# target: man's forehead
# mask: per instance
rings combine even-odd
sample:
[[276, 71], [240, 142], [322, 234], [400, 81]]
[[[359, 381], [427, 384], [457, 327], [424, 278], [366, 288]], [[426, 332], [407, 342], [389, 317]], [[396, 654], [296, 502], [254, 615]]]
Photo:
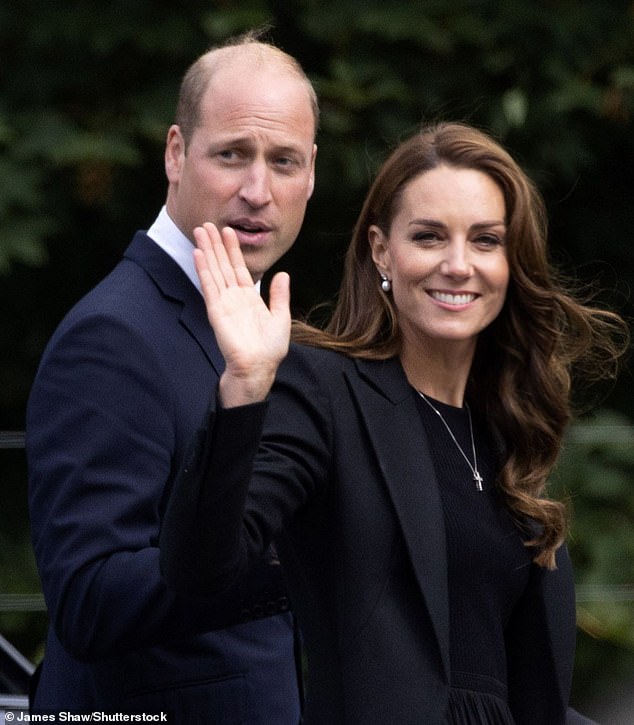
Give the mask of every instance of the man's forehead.
[[316, 121], [309, 84], [292, 69], [278, 61], [271, 65], [264, 65], [246, 60], [243, 64], [239, 61], [225, 64], [212, 74], [202, 99], [202, 114], [234, 116], [236, 121], [261, 118], [268, 119], [274, 123], [277, 117], [281, 123], [303, 126], [308, 119], [312, 127], [313, 140], [316, 132]]
[[288, 72], [279, 73], [264, 69], [260, 69], [252, 73], [242, 72], [229, 73], [213, 77], [209, 83], [203, 99], [204, 105], [211, 106], [215, 105], [220, 101], [236, 108], [249, 110], [253, 106], [271, 107], [271, 111], [281, 104], [284, 108], [290, 103], [303, 113], [312, 114], [312, 109], [308, 90], [305, 83]]
[[238, 87], [220, 89], [219, 93], [208, 92], [202, 104], [199, 127], [208, 134], [227, 139], [242, 140], [246, 143], [268, 142], [283, 146], [312, 144], [314, 140], [314, 118], [307, 96], [290, 95], [278, 87], [259, 87], [251, 93]]

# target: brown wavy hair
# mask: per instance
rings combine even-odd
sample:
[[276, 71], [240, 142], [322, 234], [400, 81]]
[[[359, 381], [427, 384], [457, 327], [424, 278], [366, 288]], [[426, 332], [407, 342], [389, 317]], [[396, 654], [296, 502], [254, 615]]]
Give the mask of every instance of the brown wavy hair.
[[330, 321], [323, 330], [299, 321], [294, 323], [293, 340], [307, 344], [332, 349], [357, 358], [384, 359], [398, 355], [402, 344], [397, 313], [391, 295], [383, 294], [368, 240], [369, 226], [378, 225], [387, 236], [405, 187], [414, 178], [440, 165], [479, 170], [494, 180], [503, 192], [506, 212], [506, 242], [510, 279], [505, 304], [497, 319], [480, 334], [465, 394], [502, 436], [506, 444], [507, 458], [496, 481], [518, 522], [529, 522], [530, 539], [527, 544], [535, 549], [535, 563], [553, 569], [556, 551], [565, 538], [567, 527], [566, 505], [545, 496], [546, 484], [559, 453], [565, 429], [572, 416], [571, 391], [573, 376], [589, 381], [615, 378], [619, 361], [628, 344], [628, 328], [620, 316], [581, 299], [570, 284], [564, 282], [548, 260], [546, 210], [539, 191], [510, 155], [490, 136], [463, 123], [440, 123], [423, 129], [399, 145], [382, 166], [369, 191], [356, 224], [346, 256], [342, 284]]

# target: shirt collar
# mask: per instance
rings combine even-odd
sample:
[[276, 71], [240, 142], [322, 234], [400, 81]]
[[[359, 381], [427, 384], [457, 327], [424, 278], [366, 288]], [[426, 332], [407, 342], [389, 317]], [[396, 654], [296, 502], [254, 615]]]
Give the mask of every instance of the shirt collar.
[[[200, 281], [197, 274], [193, 258], [194, 246], [190, 239], [185, 236], [168, 214], [166, 206], [163, 206], [157, 218], [147, 232], [148, 236], [176, 262], [197, 289], [201, 291]], [[260, 281], [254, 285], [260, 291]]]
[[169, 215], [165, 206], [163, 206], [157, 218], [147, 232], [147, 235], [177, 263], [197, 289], [201, 290], [200, 282], [195, 267], [193, 259], [193, 244], [179, 229]]

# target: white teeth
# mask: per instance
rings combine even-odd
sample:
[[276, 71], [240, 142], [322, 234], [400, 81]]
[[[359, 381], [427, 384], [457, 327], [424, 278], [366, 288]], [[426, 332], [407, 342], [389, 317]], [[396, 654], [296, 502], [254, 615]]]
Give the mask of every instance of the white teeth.
[[442, 292], [432, 291], [431, 296], [438, 301], [447, 304], [459, 306], [467, 304], [471, 302], [475, 299], [475, 294], [468, 293], [460, 294], [453, 294]]

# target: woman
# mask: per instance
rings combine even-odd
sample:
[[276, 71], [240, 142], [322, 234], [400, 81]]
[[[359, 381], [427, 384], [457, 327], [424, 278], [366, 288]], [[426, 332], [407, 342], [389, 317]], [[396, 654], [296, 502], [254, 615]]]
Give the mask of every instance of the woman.
[[174, 490], [161, 542], [164, 572], [172, 587], [211, 594], [231, 585], [275, 538], [306, 644], [309, 671], [305, 724], [426, 725], [489, 723], [551, 725], [565, 722], [574, 653], [575, 615], [572, 573], [564, 542], [566, 526], [564, 506], [545, 497], [544, 490], [570, 416], [571, 370], [613, 373], [624, 328], [618, 316], [582, 305], [558, 283], [547, 262], [545, 216], [539, 194], [509, 155], [485, 134], [462, 124], [441, 124], [418, 133], [398, 147], [379, 172], [361, 212], [347, 256], [341, 292], [329, 327], [323, 331], [297, 323], [289, 352], [288, 276], [281, 274], [272, 280], [269, 311], [251, 285], [234, 233], [208, 225], [196, 231], [196, 261], [210, 319], [226, 361], [218, 401]]

